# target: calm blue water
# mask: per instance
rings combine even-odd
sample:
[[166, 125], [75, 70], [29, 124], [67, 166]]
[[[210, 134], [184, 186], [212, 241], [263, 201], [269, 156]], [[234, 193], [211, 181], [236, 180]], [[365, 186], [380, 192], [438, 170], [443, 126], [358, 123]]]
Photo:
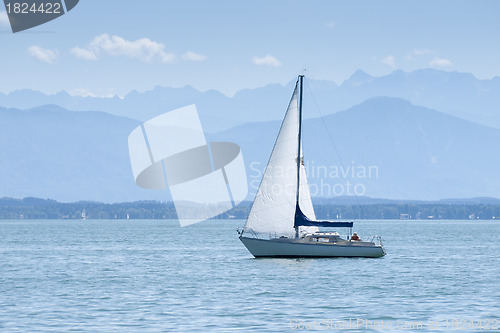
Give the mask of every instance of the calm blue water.
[[[243, 221], [214, 221], [180, 229], [175, 221], [0, 221], [0, 332], [150, 332], [307, 331], [328, 331], [358, 323], [358, 331], [433, 331], [428, 322], [444, 331], [448, 319], [448, 330], [475, 332], [500, 325], [500, 222], [492, 221], [358, 221], [355, 230], [362, 235], [378, 234], [382, 236], [388, 255], [379, 259], [254, 259], [237, 239], [236, 228], [243, 225]], [[472, 323], [484, 329], [467, 327]]]

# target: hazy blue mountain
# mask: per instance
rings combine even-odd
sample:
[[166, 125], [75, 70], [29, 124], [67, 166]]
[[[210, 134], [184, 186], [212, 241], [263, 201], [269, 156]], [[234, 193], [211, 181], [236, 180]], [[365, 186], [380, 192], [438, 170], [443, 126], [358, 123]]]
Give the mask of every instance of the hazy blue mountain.
[[[431, 108], [474, 122], [489, 126], [500, 128], [500, 78], [496, 77], [490, 80], [479, 80], [470, 74], [426, 69], [412, 72], [395, 71], [385, 76], [375, 77], [359, 70], [340, 85], [328, 81], [306, 80], [305, 94], [305, 103], [313, 112], [306, 117], [317, 117], [347, 109], [372, 97], [385, 96], [406, 99], [414, 104]], [[213, 90], [201, 92], [190, 86], [179, 88], [156, 87], [152, 90], [141, 93], [133, 91], [122, 98], [117, 97], [107, 98], [71, 96], [65, 92], [47, 96], [39, 92], [28, 90], [15, 91], [7, 95], [0, 93], [0, 106], [26, 109], [48, 104], [55, 104], [67, 109], [79, 111], [96, 110], [144, 121], [167, 111], [190, 104], [196, 104], [205, 129], [211, 132], [216, 132], [249, 122], [260, 121], [279, 120], [282, 115], [284, 101], [289, 101], [294, 81], [286, 85], [272, 84], [259, 88], [242, 90], [230, 97]]]
[[[487, 196], [500, 198], [500, 180], [497, 166], [500, 162], [500, 130], [479, 125], [429, 109], [415, 106], [404, 100], [385, 97], [371, 99], [350, 109], [319, 119], [305, 120], [303, 128], [304, 152], [312, 194], [321, 196], [350, 195], [357, 189], [357, 194], [381, 198], [423, 200], [436, 200], [444, 198], [463, 198]], [[259, 176], [266, 164], [279, 128], [280, 121], [247, 124], [213, 135], [212, 140], [231, 140], [243, 146], [251, 187], [255, 193], [259, 181]]]
[[[475, 124], [449, 115], [415, 105], [400, 99], [382, 97], [370, 99], [346, 110], [321, 118], [306, 119], [303, 130], [305, 160], [313, 196], [328, 196], [352, 194], [356, 190], [359, 195], [389, 199], [436, 200], [445, 198], [500, 197], [500, 178], [497, 173], [500, 162], [500, 130]], [[0, 197], [32, 197], [49, 198], [64, 202], [83, 200], [114, 202], [155, 199], [162, 201], [171, 199], [167, 192], [140, 189], [134, 183], [128, 155], [127, 137], [140, 121], [99, 112], [73, 112], [52, 105], [26, 110], [0, 108], [0, 122], [3, 126], [0, 139]], [[249, 123], [206, 136], [209, 141], [229, 141], [240, 144], [247, 167], [251, 192], [255, 192], [277, 135], [281, 120]], [[279, 108], [283, 117], [289, 95]]]
[[475, 122], [488, 126], [500, 127], [500, 77], [495, 77], [490, 80], [479, 80], [469, 73], [449, 72], [430, 69], [424, 69], [411, 72], [405, 72], [397, 70], [388, 75], [380, 77], [373, 77], [359, 70], [341, 85], [338, 92], [344, 99], [340, 98], [340, 103], [347, 107], [351, 106], [372, 97], [383, 96], [396, 97], [406, 99], [414, 104], [431, 108]]
[[104, 201], [126, 200], [131, 197], [129, 193], [137, 190], [133, 180], [128, 157], [127, 137], [130, 131], [138, 125], [138, 121], [99, 112], [73, 112], [51, 105], [25, 111], [0, 108], [0, 122], [3, 126], [0, 133], [0, 195], [20, 198], [29, 196], [69, 201], [88, 199]]

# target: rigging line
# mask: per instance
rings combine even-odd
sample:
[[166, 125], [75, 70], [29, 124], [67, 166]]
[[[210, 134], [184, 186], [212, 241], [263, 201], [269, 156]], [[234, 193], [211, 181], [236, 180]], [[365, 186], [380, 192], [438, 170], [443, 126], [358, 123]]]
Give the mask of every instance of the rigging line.
[[[343, 170], [346, 170], [344, 166], [344, 164], [339, 152], [335, 144], [332, 136], [324, 119], [324, 117], [314, 96], [312, 92], [312, 90], [308, 82], [305, 85], [318, 112], [320, 116], [320, 118], [325, 128], [331, 143]], [[356, 200], [358, 207], [358, 219], [361, 219], [361, 206], [359, 198], [355, 191], [353, 192], [354, 196]], [[348, 181], [349, 179], [349, 175], [347, 172], [346, 177]]]

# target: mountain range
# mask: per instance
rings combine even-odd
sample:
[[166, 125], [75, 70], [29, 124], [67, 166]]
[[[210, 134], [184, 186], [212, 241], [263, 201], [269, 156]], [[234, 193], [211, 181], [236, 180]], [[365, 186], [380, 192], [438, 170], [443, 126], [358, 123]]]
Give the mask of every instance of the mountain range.
[[[405, 100], [387, 97], [377, 97], [340, 112], [320, 118], [306, 119], [303, 126], [303, 144], [305, 164], [312, 195], [323, 197], [354, 195], [393, 199], [436, 200], [445, 198], [490, 197], [500, 197], [500, 180], [497, 166], [500, 162], [500, 130], [477, 124], [430, 109], [416, 106]], [[263, 122], [242, 125], [215, 135], [211, 139], [218, 141], [232, 140], [242, 147], [247, 165], [251, 187], [255, 190], [279, 129], [280, 122]]]
[[[387, 75], [378, 77], [372, 76], [361, 70], [356, 71], [350, 78], [339, 84], [330, 81], [306, 80], [305, 100], [315, 112], [306, 116], [312, 118], [334, 113], [362, 103], [369, 98], [384, 96], [404, 99], [415, 105], [419, 105], [487, 126], [500, 128], [500, 77], [484, 80], [479, 79], [468, 73], [450, 72], [431, 69], [424, 69], [411, 72], [396, 70]], [[282, 118], [283, 101], [289, 100], [294, 81], [286, 85], [272, 84], [259, 88], [242, 90], [230, 97], [214, 90], [201, 92], [190, 86], [180, 88], [156, 87], [150, 91], [142, 92], [133, 91], [122, 97], [90, 97], [73, 96], [64, 91], [53, 95], [47, 95], [33, 90], [20, 90], [5, 94], [0, 93], [0, 106], [11, 108], [28, 109], [49, 104], [57, 105], [70, 110], [79, 111], [96, 110], [143, 121], [173, 109], [191, 104], [196, 104], [206, 131], [216, 132], [249, 122], [277, 120]]]
[[[305, 119], [303, 130], [305, 164], [313, 197], [335, 197], [355, 194], [362, 196], [406, 200], [437, 200], [445, 198], [500, 197], [500, 178], [497, 173], [500, 162], [500, 129], [482, 125], [425, 107], [415, 105], [404, 99], [389, 97], [374, 97], [341, 111], [327, 114], [322, 117], [314, 117], [313, 106], [309, 101], [304, 107]], [[55, 105], [46, 105], [24, 110], [0, 107], [0, 123], [4, 125], [0, 135], [0, 196], [20, 198], [25, 197], [48, 198], [64, 202], [87, 200], [114, 202], [149, 200], [165, 201], [171, 199], [167, 191], [145, 190], [135, 186], [128, 155], [127, 138], [131, 131], [140, 124], [139, 120], [98, 111], [71, 111]], [[273, 145], [282, 120], [260, 119], [207, 134], [207, 141], [230, 141], [240, 145], [247, 170], [251, 198], [257, 187]], [[283, 117], [293, 87], [289, 87], [287, 94], [279, 93], [267, 102], [276, 106], [279, 119]], [[275, 91], [283, 89], [274, 84], [268, 89]], [[255, 92], [247, 91], [249, 101]]]

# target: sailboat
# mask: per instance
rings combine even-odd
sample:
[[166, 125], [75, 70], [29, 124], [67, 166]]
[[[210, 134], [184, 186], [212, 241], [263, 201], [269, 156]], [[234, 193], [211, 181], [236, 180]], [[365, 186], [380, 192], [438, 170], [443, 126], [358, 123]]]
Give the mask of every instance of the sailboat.
[[[317, 221], [315, 214], [307, 181], [306, 171], [303, 161], [301, 141], [302, 129], [302, 101], [304, 76], [300, 75], [297, 80], [294, 91], [261, 182], [245, 225], [242, 229], [238, 230], [239, 238], [254, 257], [381, 257], [386, 254], [380, 236], [374, 236], [368, 241], [363, 241], [356, 236], [352, 237], [353, 222], [325, 221]], [[337, 231], [320, 231], [320, 228], [348, 228], [348, 236], [341, 236]]]

